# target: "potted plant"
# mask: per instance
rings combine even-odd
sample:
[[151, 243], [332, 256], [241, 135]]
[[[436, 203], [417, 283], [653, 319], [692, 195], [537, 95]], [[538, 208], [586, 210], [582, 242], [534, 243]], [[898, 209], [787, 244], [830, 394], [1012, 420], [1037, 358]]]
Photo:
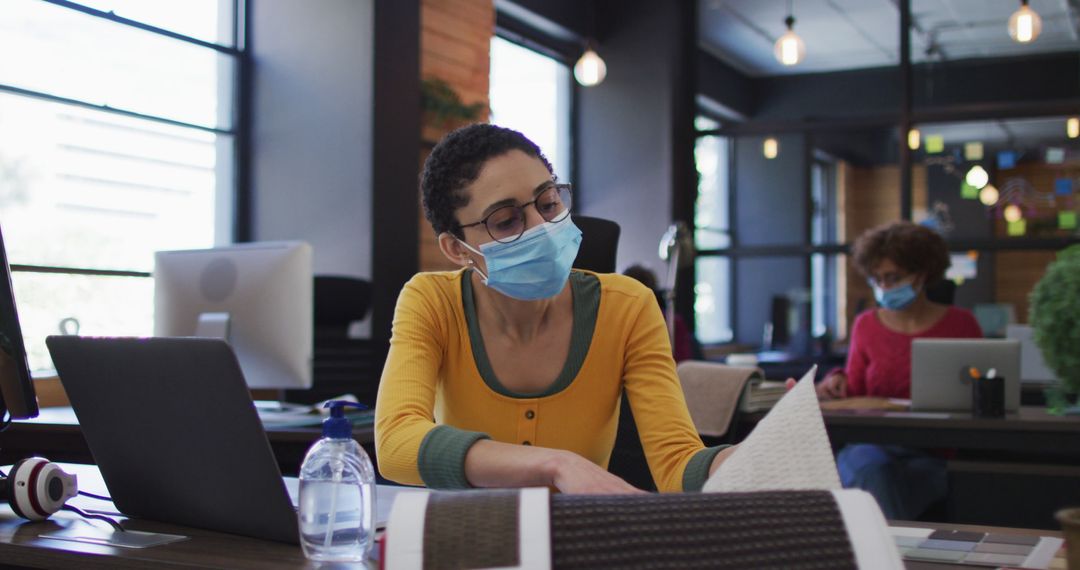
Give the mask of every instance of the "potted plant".
[[[1080, 407], [1076, 406], [1075, 397], [1080, 391], [1080, 245], [1073, 245], [1059, 252], [1056, 260], [1049, 265], [1045, 274], [1035, 287], [1030, 296], [1030, 323], [1033, 328], [1035, 343], [1040, 349], [1049, 368], [1054, 371], [1061, 383], [1058, 393], [1048, 397], [1052, 413], [1080, 413]], [[1065, 411], [1062, 404], [1067, 404], [1072, 399], [1072, 407]]]

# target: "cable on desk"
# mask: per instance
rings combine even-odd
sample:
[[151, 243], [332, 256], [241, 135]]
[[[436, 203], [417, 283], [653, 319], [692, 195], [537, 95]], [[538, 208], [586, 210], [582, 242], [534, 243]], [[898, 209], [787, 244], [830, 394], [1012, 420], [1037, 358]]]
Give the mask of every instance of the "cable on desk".
[[125, 530], [120, 523], [110, 517], [102, 515], [92, 514], [83, 511], [71, 505], [65, 505], [61, 509], [73, 512], [86, 519], [101, 520], [106, 522], [112, 526], [117, 531], [124, 532]]
[[84, 496], [94, 499], [103, 501], [107, 501], [111, 502], [112, 500], [110, 497], [96, 494], [80, 490], [79, 489], [78, 494]]

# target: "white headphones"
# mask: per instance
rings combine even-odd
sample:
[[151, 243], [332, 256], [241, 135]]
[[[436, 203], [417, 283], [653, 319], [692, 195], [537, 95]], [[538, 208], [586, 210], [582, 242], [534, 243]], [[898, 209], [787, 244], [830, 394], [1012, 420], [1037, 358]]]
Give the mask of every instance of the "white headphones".
[[9, 502], [14, 512], [20, 517], [36, 521], [44, 520], [62, 508], [66, 501], [78, 494], [76, 475], [64, 472], [58, 465], [40, 457], [31, 457], [15, 463], [8, 477], [0, 479], [0, 499]]

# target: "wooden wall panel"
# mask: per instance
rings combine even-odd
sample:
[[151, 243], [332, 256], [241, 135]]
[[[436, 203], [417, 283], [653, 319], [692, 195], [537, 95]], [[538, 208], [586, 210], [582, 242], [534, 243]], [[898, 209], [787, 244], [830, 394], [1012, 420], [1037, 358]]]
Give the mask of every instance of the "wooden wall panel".
[[1033, 288], [1045, 273], [1048, 264], [1055, 259], [1056, 251], [1002, 251], [995, 254], [995, 290], [996, 302], [1012, 304], [1015, 308], [1016, 320], [1021, 323], [1028, 323], [1028, 297]]
[[[840, 163], [837, 176], [839, 205], [841, 214], [840, 227], [842, 231], [841, 239], [852, 242], [868, 229], [900, 219], [900, 179], [898, 166], [892, 165], [865, 168], [852, 166], [846, 163]], [[838, 328], [837, 338], [846, 338], [847, 330], [859, 310], [873, 305], [873, 296], [864, 276], [852, 265], [851, 256], [842, 256], [843, 263], [838, 263], [839, 281], [844, 285], [838, 293], [841, 300], [838, 304], [841, 320], [846, 324]], [[926, 168], [917, 165], [912, 171], [913, 212], [926, 212], [928, 199]]]
[[[493, 0], [421, 0], [421, 78], [442, 78], [456, 91], [465, 104], [480, 103], [484, 106], [478, 121], [488, 121], [488, 95], [490, 67], [490, 43], [495, 31], [495, 13]], [[420, 271], [455, 270], [458, 266], [447, 260], [440, 250], [430, 225], [424, 217], [421, 204], [419, 238]], [[430, 150], [445, 134], [462, 125], [458, 123], [437, 124], [429, 117], [424, 117], [422, 132], [423, 147], [420, 154], [420, 168]]]

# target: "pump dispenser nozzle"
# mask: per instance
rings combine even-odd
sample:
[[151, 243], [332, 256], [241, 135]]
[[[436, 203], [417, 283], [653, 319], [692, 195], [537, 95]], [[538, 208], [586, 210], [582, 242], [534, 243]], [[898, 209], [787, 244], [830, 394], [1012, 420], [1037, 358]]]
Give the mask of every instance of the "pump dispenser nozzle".
[[344, 408], [347, 406], [359, 409], [365, 409], [368, 407], [361, 404], [343, 400], [334, 400], [326, 403], [324, 407], [330, 409], [330, 417], [323, 421], [323, 436], [328, 438], [339, 439], [347, 439], [351, 438], [352, 432], [352, 425], [351, 421], [344, 417]]

